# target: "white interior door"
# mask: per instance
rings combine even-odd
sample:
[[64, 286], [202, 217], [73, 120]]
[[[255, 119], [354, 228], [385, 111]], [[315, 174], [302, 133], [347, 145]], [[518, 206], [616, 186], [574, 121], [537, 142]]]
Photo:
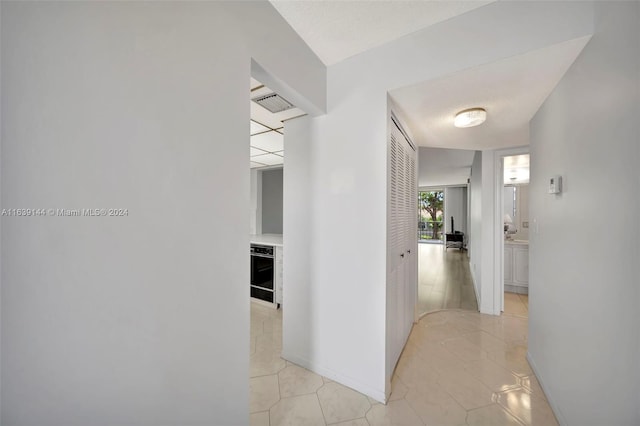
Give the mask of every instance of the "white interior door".
[[399, 126], [392, 121], [389, 140], [388, 200], [388, 210], [387, 233], [388, 240], [387, 255], [388, 274], [387, 285], [387, 335], [388, 354], [391, 358], [389, 362], [389, 369], [393, 370], [409, 336], [415, 317], [417, 290], [417, 184], [416, 150]]

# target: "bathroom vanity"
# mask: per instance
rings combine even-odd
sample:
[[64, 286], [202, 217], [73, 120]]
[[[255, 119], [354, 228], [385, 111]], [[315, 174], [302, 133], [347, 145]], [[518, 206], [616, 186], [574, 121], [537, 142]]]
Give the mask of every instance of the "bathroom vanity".
[[510, 292], [522, 294], [528, 294], [529, 258], [529, 246], [528, 241], [520, 240], [505, 240], [504, 245], [504, 290]]

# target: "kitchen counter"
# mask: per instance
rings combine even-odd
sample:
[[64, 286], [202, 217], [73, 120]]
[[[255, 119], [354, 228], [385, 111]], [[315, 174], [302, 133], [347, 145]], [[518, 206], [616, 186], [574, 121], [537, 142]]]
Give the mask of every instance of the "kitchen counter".
[[250, 237], [250, 242], [253, 244], [257, 244], [283, 247], [283, 238], [282, 234], [251, 234]]

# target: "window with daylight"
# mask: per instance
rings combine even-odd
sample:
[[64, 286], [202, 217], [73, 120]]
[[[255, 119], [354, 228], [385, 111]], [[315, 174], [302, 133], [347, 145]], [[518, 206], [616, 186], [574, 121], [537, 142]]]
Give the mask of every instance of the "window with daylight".
[[419, 191], [418, 196], [419, 215], [418, 222], [418, 238], [420, 242], [443, 243], [443, 221], [444, 199], [444, 192], [441, 190], [435, 190], [433, 191]]

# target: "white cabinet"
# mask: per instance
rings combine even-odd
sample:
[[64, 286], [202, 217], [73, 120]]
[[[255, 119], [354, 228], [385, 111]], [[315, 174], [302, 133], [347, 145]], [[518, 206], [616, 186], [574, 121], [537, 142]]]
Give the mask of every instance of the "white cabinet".
[[514, 247], [514, 280], [515, 284], [528, 288], [528, 278], [529, 272], [528, 263], [529, 257], [528, 246], [524, 247]]
[[388, 149], [387, 204], [387, 315], [386, 321], [387, 339], [387, 376], [392, 372], [406, 343], [414, 321], [417, 296], [417, 169], [416, 165], [417, 155], [416, 150], [392, 118], [389, 123], [390, 131]]
[[528, 294], [528, 285], [529, 267], [528, 263], [529, 257], [528, 244], [524, 243], [517, 243], [505, 242], [504, 247], [504, 283], [505, 291], [513, 292], [523, 294]]
[[513, 248], [511, 245], [505, 244], [504, 249], [504, 281], [505, 285], [513, 282]]

